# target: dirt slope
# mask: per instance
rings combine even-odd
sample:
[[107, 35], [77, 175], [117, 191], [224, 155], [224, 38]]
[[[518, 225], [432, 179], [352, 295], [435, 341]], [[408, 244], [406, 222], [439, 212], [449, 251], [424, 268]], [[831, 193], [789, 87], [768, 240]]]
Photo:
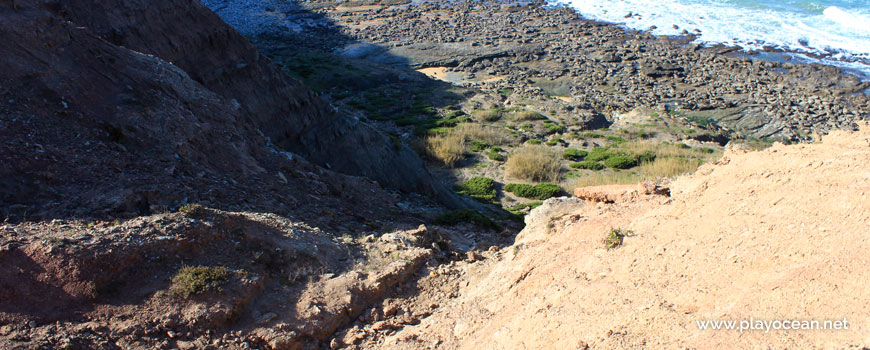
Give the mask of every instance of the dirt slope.
[[[859, 348], [870, 344], [870, 292], [867, 288], [870, 210], [870, 127], [856, 133], [834, 132], [819, 144], [785, 146], [780, 144], [761, 152], [728, 151], [719, 163], [702, 167], [697, 174], [678, 179], [671, 185], [672, 197], [652, 196], [616, 204], [586, 203], [576, 199], [552, 199], [529, 216], [530, 224], [520, 235], [514, 247], [502, 250], [499, 258], [488, 261], [467, 276], [468, 283], [454, 302], [444, 306], [418, 326], [408, 327], [385, 341], [392, 348], [489, 349], [658, 348]], [[708, 319], [848, 319], [849, 330], [757, 331], [699, 330], [696, 321]], [[628, 228], [633, 231], [618, 249], [605, 250], [601, 241], [610, 227]]]

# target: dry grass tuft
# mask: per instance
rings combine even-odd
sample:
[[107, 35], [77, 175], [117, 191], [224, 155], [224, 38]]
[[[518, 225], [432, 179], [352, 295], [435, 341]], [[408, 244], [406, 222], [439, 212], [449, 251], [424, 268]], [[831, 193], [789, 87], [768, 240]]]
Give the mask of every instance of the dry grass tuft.
[[454, 129], [453, 134], [465, 138], [466, 141], [480, 141], [499, 146], [508, 144], [514, 142], [515, 138], [508, 133], [507, 129], [491, 127], [475, 123], [462, 123]]
[[439, 162], [448, 167], [453, 167], [456, 163], [464, 158], [467, 149], [466, 138], [464, 135], [451, 134], [449, 135], [434, 135], [426, 137], [423, 141], [423, 150], [428, 157]]
[[528, 110], [522, 110], [520, 111], [514, 112], [513, 117], [515, 121], [530, 121], [548, 119], [540, 113]]
[[671, 158], [657, 158], [656, 160], [642, 164], [638, 168], [639, 172], [645, 177], [650, 178], [673, 177], [693, 172], [704, 162], [703, 160], [680, 158], [682, 157], [675, 157]]
[[505, 164], [507, 175], [517, 179], [529, 181], [554, 181], [558, 178], [561, 168], [561, 162], [558, 154], [547, 147], [534, 145], [536, 146], [526, 146], [511, 154]]
[[491, 122], [496, 121], [502, 118], [502, 114], [503, 114], [502, 110], [495, 108], [484, 110], [479, 110], [472, 113], [472, 117], [479, 122]]

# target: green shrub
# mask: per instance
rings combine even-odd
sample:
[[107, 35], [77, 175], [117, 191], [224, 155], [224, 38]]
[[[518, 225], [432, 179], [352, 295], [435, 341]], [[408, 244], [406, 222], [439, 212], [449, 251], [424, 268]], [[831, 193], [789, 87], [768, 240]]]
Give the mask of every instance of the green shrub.
[[562, 156], [564, 159], [578, 161], [587, 156], [588, 152], [584, 150], [581, 150], [573, 148], [568, 148], [563, 151]]
[[585, 161], [571, 163], [569, 167], [579, 169], [596, 170], [595, 171], [604, 169], [605, 167], [604, 165], [596, 161], [587, 160], [583, 160]]
[[489, 143], [480, 141], [472, 141], [470, 142], [471, 146], [470, 151], [475, 152], [480, 152], [492, 146]]
[[616, 169], [627, 169], [636, 166], [638, 163], [636, 158], [627, 156], [614, 156], [607, 158], [604, 162], [604, 164], [609, 167]]
[[487, 155], [489, 159], [496, 161], [502, 162], [506, 160], [506, 157], [503, 155], [493, 150], [489, 152], [488, 151]]
[[518, 215], [525, 215], [526, 213], [539, 206], [544, 202], [538, 201], [534, 201], [536, 202], [531, 202], [517, 205], [506, 209], [513, 214]]
[[530, 139], [526, 142], [529, 144], [535, 145], [539, 145], [543, 143], [542, 142], [540, 139]]
[[616, 143], [620, 143], [625, 141], [625, 139], [621, 137], [615, 136], [606, 136], [605, 139], [612, 142]]
[[561, 143], [562, 141], [562, 139], [557, 137], [546, 142], [546, 145], [551, 146], [555, 146]]
[[474, 177], [457, 186], [457, 192], [482, 201], [488, 202], [492, 202], [496, 200], [497, 193], [494, 184], [494, 180], [486, 177]]
[[220, 291], [221, 286], [225, 283], [228, 277], [228, 273], [226, 267], [185, 266], [179, 270], [172, 279], [172, 283], [170, 287], [170, 291], [173, 295], [185, 298], [211, 290], [216, 290]]
[[605, 248], [609, 250], [617, 248], [623, 244], [624, 238], [626, 235], [631, 234], [631, 230], [624, 230], [620, 228], [611, 228], [611, 229], [607, 236], [605, 237], [604, 242]]
[[592, 161], [601, 161], [617, 155], [615, 152], [607, 148], [601, 147], [596, 147], [589, 152], [585, 159]]
[[646, 163], [654, 161], [657, 157], [657, 155], [654, 151], [648, 150], [635, 155], [635, 157], [638, 163]]
[[501, 232], [502, 228], [499, 224], [477, 211], [472, 209], [461, 209], [459, 210], [454, 210], [446, 212], [438, 216], [434, 221], [435, 224], [444, 225], [455, 225], [464, 222], [471, 223], [479, 227], [490, 229]]
[[522, 184], [509, 184], [505, 186], [505, 190], [523, 198], [544, 200], [553, 197], [557, 196], [562, 193], [562, 189], [558, 185], [546, 183], [536, 185]]
[[183, 214], [183, 215], [191, 217], [199, 215], [205, 213], [205, 208], [201, 205], [197, 203], [189, 203], [181, 206], [177, 211]]
[[547, 133], [547, 134], [551, 134], [561, 132], [563, 132], [567, 129], [564, 127], [559, 125], [553, 124], [549, 122], [545, 122], [543, 125]]

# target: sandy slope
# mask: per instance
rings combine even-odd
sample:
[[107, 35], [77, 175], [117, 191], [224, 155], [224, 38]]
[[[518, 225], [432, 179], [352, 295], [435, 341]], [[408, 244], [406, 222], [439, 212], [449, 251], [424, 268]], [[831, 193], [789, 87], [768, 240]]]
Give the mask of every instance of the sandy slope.
[[[425, 346], [452, 349], [695, 348], [859, 348], [870, 343], [870, 292], [867, 267], [870, 262], [870, 127], [856, 133], [835, 132], [819, 144], [786, 146], [778, 145], [761, 152], [728, 151], [718, 164], [703, 167], [697, 174], [674, 181], [671, 198], [654, 197], [618, 204], [585, 204], [576, 200], [555, 200], [539, 209], [538, 217], [519, 237], [514, 248], [503, 249], [499, 258], [482, 263], [458, 298], [416, 326], [406, 328], [386, 341], [393, 348], [418, 348]], [[696, 321], [707, 319], [848, 319], [849, 330], [753, 331], [699, 330]], [[611, 226], [630, 228], [635, 234], [626, 238], [623, 247], [608, 251], [602, 248], [602, 238]]]

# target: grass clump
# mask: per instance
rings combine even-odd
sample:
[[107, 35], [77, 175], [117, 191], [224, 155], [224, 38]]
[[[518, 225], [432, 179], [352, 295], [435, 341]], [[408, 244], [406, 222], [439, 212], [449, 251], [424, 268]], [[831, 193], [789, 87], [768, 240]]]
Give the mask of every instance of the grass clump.
[[624, 230], [620, 228], [611, 228], [604, 240], [604, 244], [605, 248], [609, 250], [614, 249], [620, 247], [623, 243], [625, 236], [632, 232], [629, 230]]
[[500, 128], [490, 127], [475, 123], [461, 123], [454, 130], [455, 135], [463, 137], [467, 140], [474, 140], [484, 142], [493, 145], [504, 145], [512, 143], [515, 139], [507, 130]]
[[455, 225], [464, 222], [471, 223], [479, 227], [490, 229], [501, 232], [502, 228], [499, 224], [477, 211], [472, 209], [461, 209], [459, 210], [454, 210], [446, 212], [438, 216], [434, 221], [435, 224], [444, 225]]
[[604, 161], [604, 165], [614, 169], [628, 169], [637, 166], [638, 162], [636, 158], [628, 156], [614, 156], [608, 158]]
[[542, 144], [542, 140], [538, 139], [529, 139], [529, 140], [525, 142], [532, 145], [538, 145]]
[[494, 180], [486, 177], [474, 177], [457, 186], [457, 192], [484, 202], [496, 202], [497, 193], [495, 186]]
[[205, 208], [201, 204], [195, 203], [189, 203], [183, 205], [179, 207], [178, 212], [190, 217], [200, 215], [205, 213]]
[[575, 162], [570, 164], [570, 168], [580, 169], [593, 170], [595, 171], [602, 170], [606, 167], [599, 162], [590, 160], [583, 160], [585, 161]]
[[557, 185], [549, 183], [543, 183], [538, 185], [520, 184], [509, 184], [505, 186], [505, 190], [523, 198], [544, 200], [559, 195], [564, 191]]
[[568, 148], [563, 151], [562, 156], [565, 159], [569, 160], [578, 161], [582, 159], [588, 155], [588, 152], [584, 150], [581, 150], [573, 148]]
[[505, 165], [507, 175], [514, 178], [529, 181], [555, 181], [558, 177], [561, 167], [561, 163], [557, 154], [548, 148], [543, 146], [524, 146], [509, 156]]
[[481, 110], [475, 111], [472, 115], [475, 120], [479, 122], [491, 122], [496, 121], [502, 118], [503, 114], [503, 110], [499, 108], [492, 108], [485, 110]]
[[228, 280], [228, 272], [226, 267], [185, 266], [178, 271], [172, 279], [170, 290], [173, 295], [185, 298], [208, 291], [213, 290], [221, 291], [221, 286]]
[[424, 152], [429, 158], [438, 162], [448, 167], [453, 167], [456, 163], [464, 158], [467, 147], [465, 137], [458, 135], [453, 134], [449, 135], [432, 135], [423, 139], [423, 148]]
[[513, 117], [515, 121], [528, 121], [543, 120], [547, 119], [545, 116], [537, 112], [526, 110], [522, 110], [514, 112]]

